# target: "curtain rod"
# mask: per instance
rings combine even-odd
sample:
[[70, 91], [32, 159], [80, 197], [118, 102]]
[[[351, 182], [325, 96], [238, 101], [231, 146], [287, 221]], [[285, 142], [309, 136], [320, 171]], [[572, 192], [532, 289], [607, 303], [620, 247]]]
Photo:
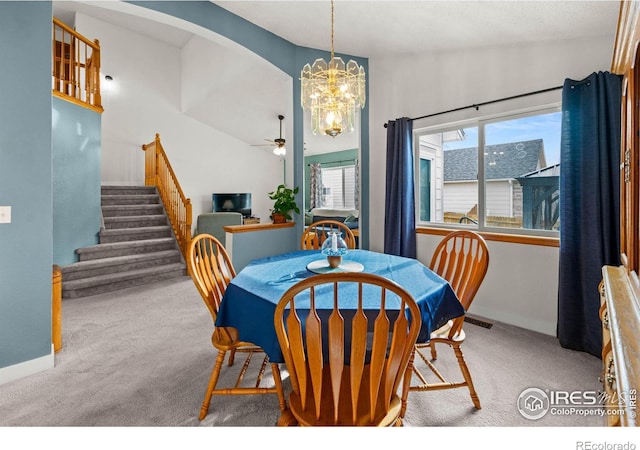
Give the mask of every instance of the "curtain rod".
[[326, 164], [336, 164], [340, 163], [351, 162], [355, 163], [357, 160], [357, 158], [353, 158], [355, 159], [350, 159], [334, 161], [328, 161], [324, 163], [308, 163], [307, 165], [309, 166], [313, 164], [321, 164], [319, 165]]
[[[483, 106], [504, 101], [525, 97], [527, 96], [539, 94], [561, 89], [564, 87], [562, 85], [554, 87], [536, 91], [503, 98], [470, 105], [449, 110], [431, 114], [413, 118], [410, 118], [411, 121], [427, 118], [448, 113], [455, 112], [467, 109], [474, 108], [478, 110], [480, 106]], [[387, 123], [385, 123], [383, 127], [387, 128]]]

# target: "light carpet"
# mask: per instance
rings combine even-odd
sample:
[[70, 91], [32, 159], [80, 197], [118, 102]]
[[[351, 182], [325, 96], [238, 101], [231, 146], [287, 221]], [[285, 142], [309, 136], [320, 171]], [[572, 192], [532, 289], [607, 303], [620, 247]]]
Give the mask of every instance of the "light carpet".
[[[55, 368], [0, 386], [0, 425], [11, 427], [49, 426], [86, 427], [209, 427], [213, 426], [246, 427], [273, 427], [280, 415], [275, 395], [249, 396], [214, 396], [208, 416], [202, 421], [198, 421], [198, 414], [215, 356], [210, 340], [212, 320], [190, 278], [182, 277], [146, 286], [130, 288], [122, 291], [63, 301], [63, 348], [55, 356]], [[467, 388], [428, 392], [411, 392], [404, 427], [581, 427], [602, 426], [605, 419], [595, 416], [573, 415], [555, 416], [548, 414], [540, 420], [528, 420], [519, 413], [516, 405], [518, 397], [523, 390], [534, 386], [543, 390], [600, 390], [601, 360], [590, 355], [561, 348], [554, 337], [499, 323], [488, 329], [467, 322], [465, 326], [467, 337], [463, 349], [482, 404], [482, 410], [474, 410]], [[438, 367], [460, 373], [450, 348], [439, 347]], [[221, 383], [232, 380], [234, 367], [223, 369]]]

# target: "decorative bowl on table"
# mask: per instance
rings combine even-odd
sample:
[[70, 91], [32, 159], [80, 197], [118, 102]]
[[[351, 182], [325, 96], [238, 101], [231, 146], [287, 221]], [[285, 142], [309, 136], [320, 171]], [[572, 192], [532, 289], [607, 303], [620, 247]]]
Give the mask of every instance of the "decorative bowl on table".
[[321, 248], [321, 253], [327, 257], [328, 264], [332, 268], [336, 268], [342, 263], [342, 256], [348, 253], [348, 248], [346, 243], [339, 232], [329, 232]]

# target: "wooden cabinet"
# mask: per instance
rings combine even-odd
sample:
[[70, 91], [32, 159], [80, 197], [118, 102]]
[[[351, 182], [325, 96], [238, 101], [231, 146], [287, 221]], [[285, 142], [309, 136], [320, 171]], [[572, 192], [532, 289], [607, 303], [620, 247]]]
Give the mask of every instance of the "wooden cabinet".
[[623, 76], [621, 119], [620, 214], [621, 247], [620, 252], [622, 265], [618, 267], [606, 266], [602, 268], [601, 301], [600, 315], [603, 329], [602, 371], [603, 392], [606, 411], [606, 424], [614, 426], [633, 426], [637, 425], [636, 412], [636, 390], [640, 384], [640, 283], [637, 275], [640, 265], [640, 145], [639, 123], [640, 119], [640, 55], [637, 50], [640, 39], [640, 1], [621, 1], [619, 19], [611, 72]]
[[602, 352], [603, 370], [601, 379], [603, 383], [603, 401], [606, 412], [605, 419], [607, 425], [616, 426], [634, 426], [638, 423], [636, 416], [636, 401], [638, 382], [640, 378], [640, 341], [637, 334], [640, 329], [640, 305], [637, 294], [629, 279], [626, 268], [622, 266], [618, 267], [606, 266], [602, 268], [603, 278], [601, 285], [601, 297], [602, 305], [600, 311], [603, 330], [603, 348]]

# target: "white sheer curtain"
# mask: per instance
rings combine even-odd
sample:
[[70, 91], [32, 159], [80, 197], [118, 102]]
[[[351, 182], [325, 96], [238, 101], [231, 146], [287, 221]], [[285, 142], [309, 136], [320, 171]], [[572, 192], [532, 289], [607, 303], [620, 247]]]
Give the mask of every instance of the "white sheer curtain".
[[359, 174], [360, 170], [359, 165], [359, 160], [357, 159], [356, 158], [355, 162], [354, 187], [354, 201], [355, 209], [359, 210], [359, 182], [360, 178]]
[[323, 196], [322, 195], [322, 178], [321, 163], [309, 163], [310, 195], [310, 209], [322, 207]]

